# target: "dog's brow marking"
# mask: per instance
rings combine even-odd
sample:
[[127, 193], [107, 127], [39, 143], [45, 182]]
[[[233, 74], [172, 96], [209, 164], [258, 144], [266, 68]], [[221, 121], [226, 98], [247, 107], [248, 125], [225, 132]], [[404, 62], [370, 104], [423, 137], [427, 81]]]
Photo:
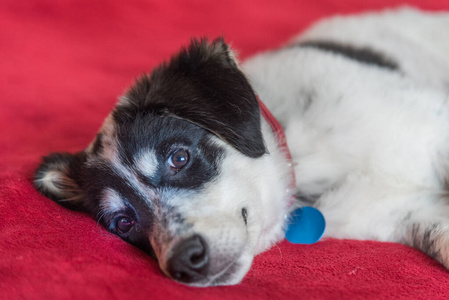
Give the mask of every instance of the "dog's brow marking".
[[148, 205], [153, 206], [153, 200], [156, 199], [156, 192], [138, 180], [138, 175], [132, 170], [121, 164], [120, 160], [118, 156], [117, 145], [117, 141], [111, 141], [113, 142], [109, 145], [109, 149], [105, 149], [103, 152], [102, 158], [98, 159], [92, 159], [87, 162], [88, 165], [94, 166], [98, 166], [107, 163], [105, 164], [109, 165], [115, 175], [120, 177], [124, 183], [135, 191]]
[[131, 170], [120, 164], [116, 163], [113, 165], [118, 175], [122, 176], [123, 178], [130, 187], [134, 189], [135, 192], [139, 194], [141, 198], [145, 200], [148, 205], [153, 206], [153, 201], [157, 198], [155, 191], [139, 181], [137, 178], [138, 176]]
[[[147, 200], [150, 198], [155, 198], [155, 192], [150, 189], [138, 181], [136, 173], [120, 163], [119, 152], [120, 145], [115, 135], [115, 125], [112, 115], [109, 115], [104, 122], [101, 131], [103, 135], [103, 148], [99, 156], [101, 157], [100, 161], [103, 160], [108, 161], [113, 168], [115, 173], [119, 176], [123, 178], [124, 182], [140, 195], [145, 202], [151, 205], [152, 201]], [[94, 166], [99, 163], [98, 159], [94, 159], [88, 160], [87, 164]], [[144, 154], [142, 159], [148, 159], [148, 155]], [[148, 167], [151, 163], [147, 162], [144, 166]], [[155, 155], [153, 159], [156, 159]]]
[[124, 209], [125, 207], [120, 195], [114, 190], [110, 188], [109, 188], [104, 191], [103, 196], [103, 200], [100, 205], [101, 205], [102, 210], [105, 210], [109, 212], [116, 212]]
[[136, 162], [135, 165], [138, 171], [144, 175], [145, 176], [150, 177], [154, 176], [155, 172], [157, 171], [158, 163], [157, 157], [154, 151], [150, 150], [146, 151], [143, 151], [138, 154], [136, 158]]

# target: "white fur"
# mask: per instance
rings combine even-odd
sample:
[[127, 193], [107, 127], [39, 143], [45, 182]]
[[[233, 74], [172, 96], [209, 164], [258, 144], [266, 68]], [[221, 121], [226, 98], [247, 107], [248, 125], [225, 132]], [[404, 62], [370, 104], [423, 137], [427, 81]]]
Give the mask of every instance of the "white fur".
[[369, 239], [407, 243], [404, 236], [410, 222], [430, 222], [441, 217], [441, 223], [448, 225], [449, 207], [443, 197], [447, 194], [444, 186], [449, 154], [449, 14], [420, 12], [410, 9], [402, 10], [348, 17], [337, 17], [317, 24], [300, 37], [293, 40], [331, 40], [361, 47], [369, 47], [387, 55], [399, 64], [401, 72], [394, 72], [375, 66], [362, 64], [339, 55], [310, 48], [292, 47], [259, 55], [247, 61], [243, 67], [260, 97], [285, 126], [288, 142], [294, 159], [298, 189], [319, 196], [316, 206], [323, 212], [327, 222], [326, 237]]
[[63, 192], [60, 188], [56, 186], [56, 183], [62, 182], [65, 178], [65, 177], [61, 171], [56, 171], [52, 170], [45, 173], [45, 174], [40, 180], [39, 178], [39, 182], [41, 182], [43, 186], [45, 186], [48, 191], [59, 195]]
[[58, 196], [62, 202], [78, 202], [82, 200], [83, 196], [78, 186], [74, 181], [74, 180], [67, 176], [67, 166], [63, 164], [59, 163], [60, 164], [53, 164], [53, 168], [46, 171], [41, 178], [36, 178], [34, 182], [38, 186], [47, 192], [52, 194]]

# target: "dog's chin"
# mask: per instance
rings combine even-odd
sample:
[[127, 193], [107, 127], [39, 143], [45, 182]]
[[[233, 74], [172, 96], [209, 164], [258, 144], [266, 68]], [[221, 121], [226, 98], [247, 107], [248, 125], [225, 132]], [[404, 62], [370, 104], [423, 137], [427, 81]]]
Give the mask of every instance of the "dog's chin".
[[235, 285], [240, 283], [245, 276], [249, 270], [252, 264], [253, 256], [248, 254], [243, 254], [236, 260], [230, 264], [221, 272], [215, 276], [213, 276], [211, 280], [204, 285], [200, 286], [214, 286]]

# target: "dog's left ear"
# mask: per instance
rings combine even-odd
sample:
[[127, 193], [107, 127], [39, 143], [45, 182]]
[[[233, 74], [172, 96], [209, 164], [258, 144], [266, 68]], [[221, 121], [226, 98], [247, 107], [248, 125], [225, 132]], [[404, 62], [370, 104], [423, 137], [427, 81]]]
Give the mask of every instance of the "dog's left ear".
[[88, 204], [80, 187], [78, 180], [80, 176], [80, 169], [84, 162], [86, 157], [84, 152], [80, 152], [76, 154], [64, 153], [53, 153], [48, 156], [44, 157], [34, 176], [34, 185], [39, 191], [39, 192], [62, 205], [70, 209], [91, 212], [88, 208]]
[[195, 124], [211, 132], [247, 156], [255, 158], [267, 153], [261, 131], [259, 104], [257, 98], [248, 81], [240, 69], [234, 55], [222, 38], [210, 42], [206, 39], [192, 40], [191, 44], [177, 55], [172, 58], [168, 64], [164, 64], [153, 70], [150, 76], [142, 76], [126, 94], [116, 108], [114, 118], [119, 121], [121, 117], [125, 115], [132, 116], [143, 111], [158, 115], [167, 115], [183, 119]]

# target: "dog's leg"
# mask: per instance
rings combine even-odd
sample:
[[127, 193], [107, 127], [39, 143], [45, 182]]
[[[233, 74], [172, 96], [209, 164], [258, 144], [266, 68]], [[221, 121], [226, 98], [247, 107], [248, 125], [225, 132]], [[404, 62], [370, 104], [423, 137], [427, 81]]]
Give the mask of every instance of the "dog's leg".
[[449, 207], [445, 193], [437, 188], [425, 188], [414, 185], [392, 184], [392, 180], [388, 180], [359, 175], [348, 178], [342, 185], [325, 193], [318, 201], [317, 206], [323, 213], [326, 219], [327, 225], [325, 236], [330, 237], [395, 242], [410, 246], [422, 251], [438, 261], [449, 269], [449, 217]]
[[441, 218], [419, 219], [415, 219], [411, 214], [405, 222], [404, 234], [401, 239], [401, 243], [413, 247], [422, 251], [439, 262], [447, 268], [449, 269], [449, 220]]

